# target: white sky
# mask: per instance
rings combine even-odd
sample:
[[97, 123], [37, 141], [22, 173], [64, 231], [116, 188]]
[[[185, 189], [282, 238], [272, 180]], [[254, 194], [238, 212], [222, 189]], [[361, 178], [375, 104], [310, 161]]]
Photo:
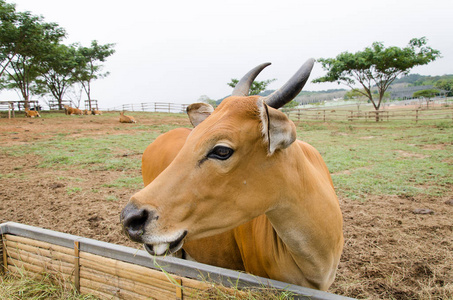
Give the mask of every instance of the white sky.
[[[276, 89], [285, 83], [308, 58], [333, 57], [344, 51], [353, 52], [362, 50], [376, 41], [381, 41], [386, 46], [405, 47], [411, 38], [427, 36], [428, 46], [441, 51], [442, 58], [426, 66], [414, 68], [411, 73], [426, 75], [453, 74], [453, 0], [382, 0], [378, 1], [346, 0], [341, 1], [325, 0], [306, 1], [302, 0], [233, 0], [225, 1], [203, 0], [173, 0], [157, 1], [133, 0], [127, 1], [93, 0], [64, 1], [60, 0], [6, 0], [16, 4], [16, 11], [30, 11], [34, 14], [44, 16], [46, 22], [56, 22], [67, 31], [68, 37], [63, 43], [79, 42], [88, 47], [93, 39], [102, 43], [116, 43], [116, 53], [107, 59], [104, 70], [110, 72], [109, 77], [95, 81], [92, 87], [92, 99], [98, 99], [100, 107], [107, 108], [127, 103], [158, 102], [193, 103], [202, 95], [218, 99], [230, 94], [232, 90], [227, 84], [231, 78], [240, 78], [250, 69], [263, 62], [272, 62], [256, 80], [277, 79], [268, 89]], [[319, 90], [347, 87], [330, 83], [319, 84], [307, 83], [304, 90]], [[0, 92], [0, 100], [19, 100], [19, 96], [11, 92]], [[310, 80], [325, 74], [320, 65], [315, 64]]]

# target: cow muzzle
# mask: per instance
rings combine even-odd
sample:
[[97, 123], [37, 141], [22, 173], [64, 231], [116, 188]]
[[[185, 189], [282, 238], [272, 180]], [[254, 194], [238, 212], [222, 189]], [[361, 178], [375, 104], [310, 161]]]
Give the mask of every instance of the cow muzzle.
[[138, 208], [134, 203], [130, 202], [124, 208], [121, 213], [120, 218], [123, 228], [124, 233], [133, 241], [144, 244], [145, 250], [152, 255], [158, 255], [171, 254], [181, 249], [187, 234], [186, 230], [179, 231], [169, 234], [154, 234], [147, 229], [155, 227], [152, 223], [157, 221], [159, 217], [156, 211], [145, 208]]

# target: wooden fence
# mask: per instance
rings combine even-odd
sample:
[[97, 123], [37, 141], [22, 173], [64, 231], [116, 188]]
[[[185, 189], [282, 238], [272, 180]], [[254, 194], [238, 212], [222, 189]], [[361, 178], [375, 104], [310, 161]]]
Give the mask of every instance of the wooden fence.
[[299, 121], [313, 120], [325, 122], [336, 121], [363, 121], [367, 122], [386, 121], [412, 121], [416, 123], [426, 120], [453, 120], [453, 106], [449, 107], [439, 107], [427, 109], [391, 109], [376, 111], [341, 110], [333, 108], [331, 109], [300, 109], [285, 111], [285, 112], [292, 120]]
[[167, 103], [163, 102], [150, 102], [146, 103], [126, 104], [122, 105], [122, 110], [125, 111], [140, 111], [157, 112], [180, 113], [185, 113], [187, 108], [188, 104]]
[[[59, 105], [58, 100], [49, 100], [47, 103], [49, 110], [59, 110]], [[76, 106], [72, 100], [61, 100], [61, 105], [63, 109], [64, 105], [67, 105], [71, 107], [76, 107]]]
[[23, 273], [27, 275], [40, 277], [46, 275], [58, 279], [70, 288], [74, 288], [82, 294], [91, 294], [103, 299], [182, 299], [205, 298], [207, 292], [213, 288], [213, 283], [222, 285], [221, 289], [227, 290], [233, 287], [241, 289], [270, 288], [274, 290], [285, 290], [293, 293], [296, 299], [352, 299], [328, 293], [234, 271], [171, 257], [153, 257], [144, 251], [30, 226], [11, 222], [0, 224], [1, 239], [0, 244], [1, 265], [0, 269], [5, 273]]
[[0, 111], [8, 111], [8, 118], [15, 117], [14, 106], [14, 104], [12, 102], [8, 101], [0, 101]]

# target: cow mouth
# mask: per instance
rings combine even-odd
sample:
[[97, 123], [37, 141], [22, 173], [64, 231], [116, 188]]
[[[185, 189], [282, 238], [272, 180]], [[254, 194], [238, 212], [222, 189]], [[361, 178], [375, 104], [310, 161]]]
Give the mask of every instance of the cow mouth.
[[159, 256], [172, 254], [176, 252], [181, 249], [184, 243], [184, 239], [187, 234], [187, 231], [184, 231], [176, 240], [169, 242], [160, 243], [152, 244], [146, 244], [145, 242], [144, 246], [145, 250], [151, 255], [155, 256]]

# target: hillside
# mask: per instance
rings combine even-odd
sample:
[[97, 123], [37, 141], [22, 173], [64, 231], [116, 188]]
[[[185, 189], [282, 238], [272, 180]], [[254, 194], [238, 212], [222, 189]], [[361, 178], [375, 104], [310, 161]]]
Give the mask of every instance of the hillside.
[[[453, 80], [453, 74], [449, 74], [440, 76], [429, 76], [417, 74], [409, 74], [409, 75], [395, 80], [390, 86], [388, 90], [391, 94], [391, 99], [402, 98], [411, 98], [415, 91], [426, 89], [432, 89], [436, 84], [438, 82], [442, 80]], [[331, 101], [339, 98], [343, 98], [346, 92], [349, 91], [349, 88], [345, 89], [332, 89], [317, 91], [302, 91], [295, 99], [298, 103], [304, 104], [315, 103], [323, 101]], [[267, 90], [259, 94], [260, 96], [268, 96], [276, 90]], [[222, 100], [227, 97], [217, 100], [217, 104], [220, 104]]]
[[444, 80], [453, 80], [453, 74], [448, 74], [440, 76], [434, 76], [415, 74], [409, 74], [409, 75], [395, 80], [392, 85], [395, 84], [405, 83], [410, 85], [411, 86], [433, 85], [435, 85], [437, 81]]

